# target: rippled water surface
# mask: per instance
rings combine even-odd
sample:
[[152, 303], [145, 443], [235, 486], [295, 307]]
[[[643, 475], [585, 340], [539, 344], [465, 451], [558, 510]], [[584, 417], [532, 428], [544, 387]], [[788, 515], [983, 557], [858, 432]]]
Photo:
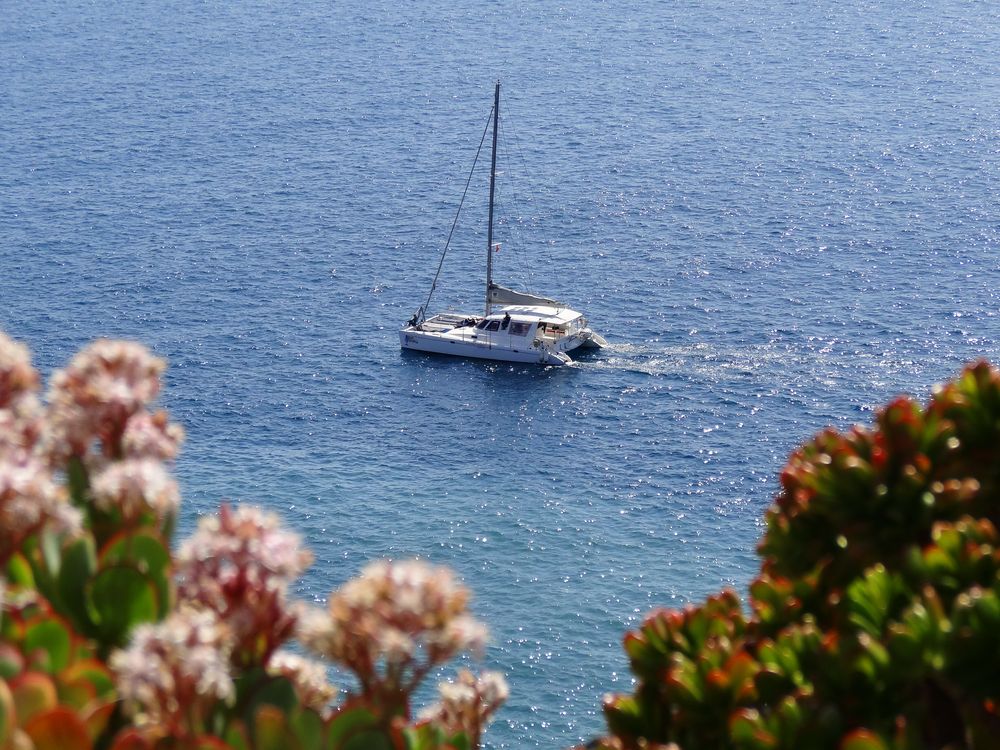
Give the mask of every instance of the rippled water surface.
[[[0, 327], [29, 344], [46, 374], [97, 335], [138, 338], [171, 361], [164, 402], [189, 433], [178, 471], [185, 491], [184, 529], [224, 498], [266, 504], [302, 532], [318, 560], [297, 593], [319, 601], [373, 557], [418, 555], [454, 567], [475, 592], [474, 610], [491, 624], [494, 639], [484, 662], [507, 673], [513, 696], [487, 737], [491, 748], [564, 747], [601, 731], [600, 695], [630, 687], [620, 636], [654, 605], [683, 605], [729, 584], [742, 591], [754, 573], [762, 517], [789, 451], [819, 429], [870, 421], [874, 407], [901, 391], [921, 397], [971, 359], [998, 357], [1000, 258], [1000, 7], [989, 1], [581, 3], [172, 1], [116, 3], [0, 1]], [[613, 344], [573, 368], [543, 369], [402, 355], [395, 331], [424, 299], [486, 119], [496, 78], [503, 79], [505, 108], [498, 277], [574, 303]], [[435, 303], [475, 310], [482, 285], [486, 176], [476, 173]]]

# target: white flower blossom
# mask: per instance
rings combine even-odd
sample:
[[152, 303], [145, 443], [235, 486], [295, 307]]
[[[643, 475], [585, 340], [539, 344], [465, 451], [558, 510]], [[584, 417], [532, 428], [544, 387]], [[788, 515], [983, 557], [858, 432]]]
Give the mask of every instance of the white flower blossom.
[[81, 513], [66, 502], [66, 491], [57, 484], [38, 444], [43, 426], [42, 411], [37, 399], [38, 376], [31, 366], [28, 350], [0, 332], [0, 569], [25, 540], [45, 527], [58, 533], [77, 533], [81, 524]]
[[486, 627], [466, 613], [469, 594], [447, 568], [433, 566], [418, 560], [396, 562], [384, 560], [371, 563], [356, 577], [331, 595], [326, 623], [313, 611], [300, 618], [300, 640], [309, 648], [354, 671], [365, 694], [396, 695], [412, 692], [430, 669], [462, 651], [483, 649], [487, 636]]
[[202, 518], [194, 535], [182, 544], [176, 556], [179, 598], [195, 606], [211, 609], [231, 627], [236, 642], [234, 657], [248, 664], [260, 664], [293, 632], [297, 612], [286, 600], [287, 587], [312, 561], [312, 554], [302, 547], [299, 535], [282, 529], [277, 516], [246, 505], [233, 509], [224, 505], [218, 515]]
[[189, 725], [209, 712], [216, 701], [231, 702], [235, 696], [235, 689], [229, 670], [229, 656], [232, 645], [230, 633], [212, 612], [181, 608], [159, 624], [144, 624], [135, 628], [129, 646], [112, 654], [109, 663], [127, 711], [141, 724], [159, 724], [174, 732], [197, 734], [203, 728]]
[[128, 418], [122, 438], [122, 450], [125, 455], [134, 458], [154, 458], [162, 460], [172, 460], [176, 457], [184, 437], [184, 430], [179, 424], [169, 422], [167, 412], [161, 411], [151, 414], [145, 411], [141, 411]]
[[463, 668], [454, 681], [439, 683], [439, 702], [422, 711], [419, 719], [437, 724], [449, 735], [463, 732], [473, 747], [478, 747], [480, 735], [499, 708], [508, 699], [509, 691], [505, 678], [499, 672], [487, 671], [477, 676]]
[[269, 674], [287, 678], [292, 684], [301, 703], [325, 716], [330, 713], [330, 704], [338, 690], [327, 680], [327, 669], [325, 665], [287, 651], [278, 650], [272, 654], [268, 661], [266, 669]]
[[177, 511], [180, 501], [179, 487], [158, 459], [142, 458], [109, 463], [93, 477], [91, 489], [95, 505], [104, 510], [118, 509], [126, 519], [132, 519], [147, 511], [153, 511], [159, 519]]
[[46, 439], [49, 453], [58, 464], [71, 456], [86, 458], [90, 456], [93, 443], [98, 443], [107, 457], [115, 456], [120, 450], [120, 443], [127, 422], [155, 399], [160, 390], [160, 376], [165, 368], [165, 361], [153, 356], [142, 344], [102, 339], [94, 342], [77, 354], [66, 369], [56, 371], [51, 378], [49, 393], [49, 425]]

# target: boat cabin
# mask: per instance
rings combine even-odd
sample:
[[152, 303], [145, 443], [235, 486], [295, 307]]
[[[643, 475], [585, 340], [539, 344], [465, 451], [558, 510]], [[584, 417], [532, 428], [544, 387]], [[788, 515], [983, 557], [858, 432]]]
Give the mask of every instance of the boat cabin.
[[535, 321], [515, 319], [508, 315], [502, 316], [493, 315], [478, 322], [475, 326], [477, 330], [489, 332], [505, 332], [512, 336], [525, 337], [532, 335]]
[[488, 334], [506, 334], [514, 337], [532, 340], [536, 338], [549, 341], [554, 341], [578, 332], [586, 327], [586, 320], [580, 313], [564, 308], [553, 308], [542, 306], [526, 306], [520, 307], [511, 306], [502, 308], [475, 322], [463, 321], [465, 325], [473, 324], [477, 332]]

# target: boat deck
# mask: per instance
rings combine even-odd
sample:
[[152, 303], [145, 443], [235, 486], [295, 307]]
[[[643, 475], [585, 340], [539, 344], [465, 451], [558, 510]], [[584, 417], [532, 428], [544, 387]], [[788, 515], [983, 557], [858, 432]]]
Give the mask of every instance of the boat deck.
[[437, 314], [423, 322], [420, 327], [423, 330], [429, 332], [445, 332], [453, 329], [471, 316], [452, 313]]

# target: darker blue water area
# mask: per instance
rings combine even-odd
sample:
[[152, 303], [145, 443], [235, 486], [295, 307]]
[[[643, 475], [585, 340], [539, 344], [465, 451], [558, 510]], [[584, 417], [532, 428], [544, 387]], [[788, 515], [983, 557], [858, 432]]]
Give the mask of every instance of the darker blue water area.
[[[3, 4], [0, 30], [0, 327], [31, 346], [46, 375], [96, 336], [138, 338], [170, 361], [163, 402], [189, 434], [177, 471], [184, 490], [183, 532], [224, 499], [258, 503], [281, 513], [317, 556], [296, 594], [319, 601], [373, 558], [417, 555], [453, 567], [475, 592], [474, 608], [493, 628], [484, 665], [507, 673], [513, 695], [486, 739], [492, 748], [565, 747], [601, 731], [600, 695], [631, 688], [620, 637], [655, 605], [682, 606], [728, 585], [743, 591], [757, 568], [754, 547], [788, 452], [822, 428], [870, 422], [878, 405], [904, 391], [920, 398], [975, 358], [998, 360], [1000, 254], [1000, 7], [991, 2], [708, 2], [572, 3], [202, 2], [187, 0], [109, 4], [41, 1]], [[574, 303], [612, 345], [570, 369], [542, 369], [401, 354], [396, 330], [424, 300], [489, 110], [496, 78], [505, 85], [496, 278]], [[476, 311], [483, 286], [486, 176], [478, 171], [433, 304]]]

